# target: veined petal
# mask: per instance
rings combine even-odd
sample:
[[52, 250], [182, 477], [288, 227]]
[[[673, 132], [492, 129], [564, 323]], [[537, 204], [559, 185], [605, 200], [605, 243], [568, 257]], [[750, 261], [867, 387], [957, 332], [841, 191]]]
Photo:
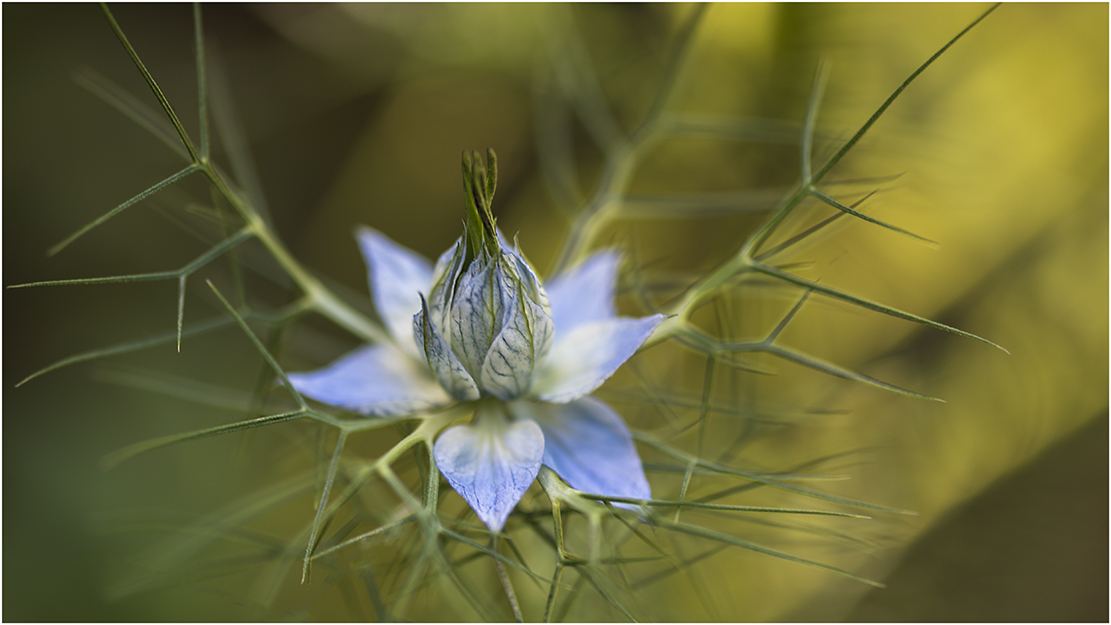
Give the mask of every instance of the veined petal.
[[513, 248], [509, 248], [507, 243], [499, 232], [503, 248], [506, 252], [506, 256], [514, 261], [514, 267], [527, 295], [531, 298], [550, 316], [551, 310], [548, 295], [535, 271], [520, 250], [515, 238]]
[[412, 335], [417, 349], [438, 379], [442, 387], [455, 397], [462, 400], [474, 400], [479, 398], [480, 394], [476, 383], [450, 348], [434, 325], [430, 322], [427, 304], [421, 296], [419, 312], [412, 318], [413, 331]]
[[613, 375], [620, 366], [633, 355], [664, 319], [664, 315], [658, 314], [649, 317], [637, 318], [620, 317], [584, 324], [565, 334], [558, 334], [550, 353], [535, 373], [530, 394], [544, 401], [565, 403], [584, 396], [597, 388]]
[[394, 242], [378, 231], [368, 228], [360, 228], [357, 233], [358, 241], [368, 267], [369, 281], [377, 312], [393, 336], [406, 351], [416, 353], [411, 341], [411, 327], [413, 315], [420, 310], [420, 292], [428, 291], [432, 282], [432, 264], [422, 256]]
[[501, 406], [487, 403], [482, 406], [473, 424], [453, 426], [440, 435], [434, 446], [433, 455], [437, 466], [454, 490], [462, 496], [486, 525], [495, 533], [502, 529], [509, 514], [536, 478], [544, 453], [544, 437], [537, 423], [527, 420], [510, 423], [505, 417]]
[[616, 251], [609, 250], [596, 253], [569, 271], [548, 281], [545, 286], [551, 307], [551, 315], [558, 333], [564, 335], [582, 324], [613, 318], [617, 315], [614, 306], [615, 289], [620, 256]]
[[453, 400], [428, 373], [424, 368], [392, 345], [384, 344], [362, 347], [342, 357], [326, 367], [312, 372], [288, 374], [289, 380], [300, 393], [315, 400], [366, 415], [377, 416], [401, 415], [448, 404]]
[[459, 253], [464, 239], [458, 238], [455, 243], [438, 258], [433, 270], [431, 281], [433, 285], [440, 281], [453, 265], [462, 261]]
[[433, 325], [445, 336], [445, 340], [450, 344], [450, 333], [449, 316], [457, 285], [457, 279], [463, 271], [464, 251], [463, 238], [460, 238], [439, 258], [433, 271], [431, 292], [428, 297], [428, 303]]
[[450, 310], [448, 338], [452, 349], [474, 379], [478, 380], [491, 343], [500, 331], [505, 310], [513, 301], [514, 291], [497, 260], [487, 257], [483, 257], [472, 262], [463, 275]]
[[552, 342], [553, 328], [550, 318], [545, 310], [522, 292], [526, 287], [518, 284], [518, 295], [504, 312], [505, 317], [499, 334], [492, 341], [481, 370], [480, 385], [482, 390], [504, 400], [516, 398], [528, 390], [536, 363], [549, 349]]
[[544, 438], [543, 464], [552, 469], [572, 487], [581, 491], [594, 494], [641, 499], [651, 499], [650, 488], [630, 432], [619, 415], [605, 403], [592, 397], [585, 397], [566, 404], [541, 403], [524, 400], [511, 403], [510, 410], [517, 418], [535, 421], [541, 428]]

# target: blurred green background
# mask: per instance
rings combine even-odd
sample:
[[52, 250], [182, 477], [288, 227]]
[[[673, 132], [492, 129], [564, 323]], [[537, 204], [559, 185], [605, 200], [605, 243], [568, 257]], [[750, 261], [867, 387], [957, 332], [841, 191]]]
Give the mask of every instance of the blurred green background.
[[[1010, 349], [1010, 356], [976, 343], [813, 297], [782, 338], [786, 344], [948, 402], [931, 404], [774, 362], [776, 378], [730, 377], [733, 396], [838, 413], [782, 420], [785, 427], [744, 438], [735, 463], [775, 469], [836, 453], [853, 452], [830, 472], [853, 474], [827, 491], [920, 513], [827, 526], [874, 544], [857, 550], [844, 541], [741, 524], [735, 533], [889, 582], [881, 591], [810, 568], [739, 550], [725, 550], [643, 591], [644, 616], [661, 620], [1100, 621], [1108, 620], [1108, 5], [1020, 4], [1001, 7], [913, 84], [831, 177], [902, 176], [855, 189], [880, 188], [869, 213], [942, 243], [938, 250], [865, 223], [850, 223], [797, 255], [806, 276], [984, 336]], [[550, 266], [565, 226], [540, 167], [561, 146], [575, 156], [582, 197], [598, 175], [601, 157], [583, 126], [569, 125], [562, 146], [537, 141], [565, 109], [552, 103], [565, 53], [556, 34], [574, 33], [621, 128], [629, 132], [647, 109], [687, 5], [206, 5], [210, 57], [219, 65], [278, 231], [302, 262], [357, 293], [365, 293], [365, 272], [351, 233], [355, 224], [368, 224], [432, 258], [459, 236], [459, 151], [493, 146], [500, 156], [499, 218], [542, 272]], [[291, 576], [278, 607], [264, 608], [252, 597], [257, 565], [244, 555], [243, 571], [215, 574], [200, 563], [172, 584], [133, 594], [122, 581], [144, 571], [135, 554], [183, 526], [311, 464], [309, 430], [282, 426], [248, 435], [204, 440], [148, 454], [105, 474], [96, 467], [102, 455], [138, 440], [245, 418], [238, 412], [152, 391], [149, 371], [250, 394], [262, 363], [238, 329], [186, 341], [180, 355], [170, 346], [63, 370], [13, 389], [25, 375], [64, 356], [172, 329], [176, 302], [174, 283], [4, 291], [4, 620], [262, 620], [359, 618], [326, 581], [301, 588]], [[151, 106], [157, 106], [95, 5], [4, 4], [3, 284], [178, 268], [205, 248], [168, 218], [187, 219], [183, 206], [212, 202], [200, 180], [189, 180], [134, 207], [52, 258], [43, 251], [95, 217], [183, 166], [170, 150], [73, 80], [87, 67]], [[710, 6], [671, 110], [752, 119], [801, 120], [817, 58], [828, 57], [833, 69], [819, 118], [819, 153], [847, 137], [910, 72], [988, 7], [984, 5], [744, 5]], [[774, 195], [798, 180], [797, 146], [675, 138], [653, 150], [632, 182], [631, 193], [686, 193], [765, 189]], [[197, 130], [191, 13], [188, 5], [115, 6], [116, 17], [192, 132]], [[602, 241], [634, 241], [641, 262], [665, 269], [706, 270], [737, 247], [758, 217], [619, 221]], [[296, 369], [327, 361], [355, 344], [326, 323], [310, 322], [293, 337], [290, 362]], [[756, 289], [742, 292], [740, 336], [761, 336], [798, 294]], [[288, 538], [312, 513], [307, 497], [257, 532]], [[208, 318], [219, 311], [200, 278], [190, 281], [186, 322]], [[586, 595], [568, 618], [607, 621], [621, 615]], [[475, 615], [433, 602], [413, 617], [467, 621]], [[647, 353], [643, 369], [666, 379], [674, 350]], [[263, 280], [256, 297], [275, 307], [290, 297]], [[675, 382], [698, 388], [702, 368], [685, 365]], [[653, 415], [620, 405], [630, 422], [652, 424]], [[526, 614], [538, 614], [536, 600], [524, 592]]]

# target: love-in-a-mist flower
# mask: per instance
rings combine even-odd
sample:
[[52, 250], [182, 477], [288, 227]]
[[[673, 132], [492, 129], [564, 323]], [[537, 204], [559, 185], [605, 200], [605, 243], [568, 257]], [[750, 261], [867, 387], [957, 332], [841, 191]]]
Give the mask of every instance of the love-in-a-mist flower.
[[542, 463], [579, 491], [606, 496], [648, 499], [651, 493], [632, 438], [621, 417], [604, 402], [589, 396], [638, 350], [664, 318], [661, 314], [642, 318], [617, 317], [613, 302], [619, 255], [611, 251], [599, 252], [544, 286], [518, 248], [499, 235], [489, 206], [496, 186], [496, 156], [488, 150], [489, 174], [477, 155], [463, 154], [463, 175], [468, 214], [462, 237], [432, 266], [429, 261], [372, 230], [363, 228], [357, 235], [367, 265], [374, 303], [394, 342], [361, 347], [323, 369], [288, 376], [299, 392], [316, 400], [376, 418], [414, 414], [457, 403], [473, 403], [473, 421], [448, 428], [436, 440], [432, 454], [441, 473], [491, 530], [500, 531], [508, 516], [535, 479]]

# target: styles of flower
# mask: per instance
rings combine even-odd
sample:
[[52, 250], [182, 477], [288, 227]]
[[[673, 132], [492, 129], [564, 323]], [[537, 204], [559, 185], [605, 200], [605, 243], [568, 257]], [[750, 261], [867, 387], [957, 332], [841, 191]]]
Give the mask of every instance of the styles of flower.
[[318, 401], [372, 417], [404, 416], [461, 402], [472, 402], [476, 408], [472, 422], [447, 428], [434, 443], [433, 456], [439, 471], [492, 531], [499, 531], [544, 464], [576, 490], [605, 496], [650, 499], [650, 490], [632, 438], [621, 417], [604, 402], [589, 396], [641, 347], [664, 318], [662, 314], [641, 318], [617, 317], [613, 302], [619, 254], [603, 250], [544, 285], [515, 244], [511, 247], [497, 230], [489, 205], [496, 187], [496, 156], [488, 149], [488, 173], [477, 155], [463, 154], [463, 175], [468, 214], [462, 237], [434, 264], [369, 228], [356, 233], [368, 268], [370, 285], [377, 311], [394, 342], [363, 346], [322, 369], [288, 376], [297, 391]]

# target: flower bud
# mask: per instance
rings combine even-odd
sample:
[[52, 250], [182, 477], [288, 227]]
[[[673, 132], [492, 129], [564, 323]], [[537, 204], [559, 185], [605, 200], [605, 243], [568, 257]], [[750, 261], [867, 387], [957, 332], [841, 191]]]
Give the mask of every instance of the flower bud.
[[496, 156], [488, 150], [489, 176], [477, 156], [464, 153], [463, 168], [468, 214], [463, 235], [439, 261], [434, 272], [432, 290], [427, 304], [414, 319], [414, 333], [419, 347], [447, 390], [462, 399], [473, 398], [460, 374], [463, 369], [480, 393], [508, 400], [520, 396], [529, 389], [534, 368], [551, 347], [554, 330], [548, 298], [538, 278], [517, 247], [510, 248], [497, 231], [489, 205], [496, 185]]

